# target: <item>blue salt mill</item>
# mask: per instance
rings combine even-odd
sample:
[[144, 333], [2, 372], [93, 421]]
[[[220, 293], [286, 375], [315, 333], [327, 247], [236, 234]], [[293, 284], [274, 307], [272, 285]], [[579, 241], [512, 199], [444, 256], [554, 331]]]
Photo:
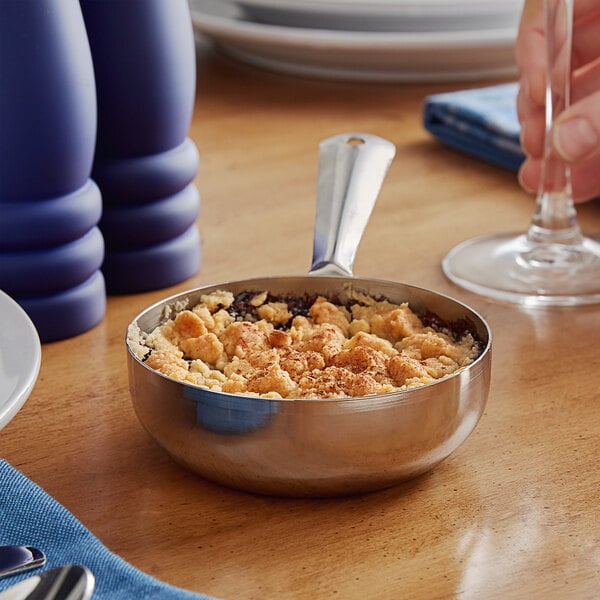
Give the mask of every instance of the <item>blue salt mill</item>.
[[101, 215], [102, 201], [98, 187], [90, 178], [94, 153], [97, 118], [93, 64], [80, 5], [76, 0], [1, 0], [0, 5], [0, 287], [23, 307], [33, 321], [43, 342], [49, 342], [79, 334], [99, 323], [105, 315], [106, 297], [103, 277], [99, 269], [104, 257], [103, 238], [97, 226]]
[[100, 226], [106, 245], [105, 259], [102, 268], [109, 293], [133, 293], [162, 288], [181, 282], [196, 273], [201, 263], [201, 243], [196, 224], [200, 203], [199, 194], [194, 182], [199, 162], [197, 148], [188, 136], [195, 99], [196, 71], [194, 35], [187, 0], [80, 0], [94, 63], [98, 108], [98, 125], [95, 157], [92, 176], [102, 192], [103, 212]]

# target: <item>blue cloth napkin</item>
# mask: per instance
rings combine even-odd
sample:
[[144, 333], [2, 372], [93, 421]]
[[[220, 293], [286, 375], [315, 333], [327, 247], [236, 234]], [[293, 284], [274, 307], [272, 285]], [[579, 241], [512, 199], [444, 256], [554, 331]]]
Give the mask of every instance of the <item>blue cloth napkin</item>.
[[516, 109], [516, 97], [519, 85], [515, 82], [487, 87], [430, 95], [425, 100], [423, 110], [423, 122], [426, 129], [442, 142], [471, 155], [512, 170], [517, 170], [524, 159], [519, 140], [520, 129]]
[[[96, 584], [92, 600], [210, 600], [208, 596], [194, 593], [168, 585], [138, 570], [110, 551], [66, 509], [43, 490], [4, 460], [0, 460], [0, 544], [23, 544], [37, 547], [44, 551], [47, 557], [46, 569], [69, 563], [77, 563], [87, 567], [94, 573]], [[0, 591], [38, 571], [34, 570], [0, 580]]]

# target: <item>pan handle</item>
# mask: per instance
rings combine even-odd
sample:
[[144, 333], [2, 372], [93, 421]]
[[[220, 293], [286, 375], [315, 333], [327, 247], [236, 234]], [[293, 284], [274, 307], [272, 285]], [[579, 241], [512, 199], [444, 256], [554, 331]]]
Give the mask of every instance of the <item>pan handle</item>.
[[395, 153], [395, 146], [390, 142], [374, 135], [361, 133], [344, 133], [323, 140], [319, 146], [319, 167], [313, 257], [309, 275], [328, 276], [352, 276], [352, 269], [357, 249], [385, 177]]

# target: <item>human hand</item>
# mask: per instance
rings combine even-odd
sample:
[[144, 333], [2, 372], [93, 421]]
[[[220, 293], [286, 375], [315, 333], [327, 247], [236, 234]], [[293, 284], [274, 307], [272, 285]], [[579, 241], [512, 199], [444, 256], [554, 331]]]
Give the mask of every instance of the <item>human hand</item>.
[[[574, 23], [572, 57], [571, 106], [560, 115], [554, 124], [551, 140], [553, 150], [571, 165], [572, 188], [575, 201], [580, 202], [600, 195], [600, 0], [574, 0]], [[546, 48], [545, 44], [543, 0], [526, 0], [524, 7], [516, 44], [516, 58], [520, 74], [520, 88], [517, 99], [517, 107], [521, 128], [521, 144], [527, 158], [519, 171], [519, 182], [527, 191], [536, 191], [539, 186], [544, 147], [546, 75]]]

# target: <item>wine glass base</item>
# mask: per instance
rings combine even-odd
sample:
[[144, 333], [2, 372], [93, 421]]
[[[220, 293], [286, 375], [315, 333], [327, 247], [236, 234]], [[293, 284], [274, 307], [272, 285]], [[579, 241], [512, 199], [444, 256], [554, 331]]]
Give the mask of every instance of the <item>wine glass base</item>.
[[566, 246], [562, 244], [532, 244], [525, 234], [487, 234], [468, 240], [454, 247], [443, 259], [442, 266], [445, 275], [456, 284], [468, 290], [493, 299], [530, 306], [571, 306], [600, 303], [600, 244], [586, 237], [578, 246]]

